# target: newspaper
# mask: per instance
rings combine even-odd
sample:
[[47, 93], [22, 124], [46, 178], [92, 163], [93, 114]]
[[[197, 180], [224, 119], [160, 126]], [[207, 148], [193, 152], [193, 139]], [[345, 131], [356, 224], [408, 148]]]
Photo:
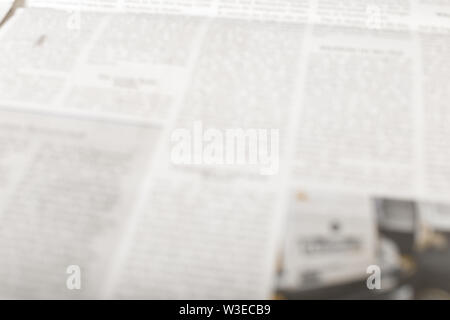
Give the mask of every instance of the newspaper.
[[[2, 143], [0, 173], [1, 258], [8, 262], [0, 266], [0, 297], [49, 298], [217, 298], [222, 299], [269, 298], [275, 283], [275, 266], [283, 222], [289, 211], [290, 189], [329, 193], [350, 193], [356, 197], [381, 196], [449, 202], [449, 160], [446, 123], [448, 35], [450, 6], [438, 1], [369, 1], [362, 6], [360, 1], [252, 1], [250, 6], [247, 1], [50, 1], [32, 0], [0, 29], [0, 130]], [[205, 129], [209, 141], [239, 127], [272, 146], [259, 149], [257, 161], [265, 154], [268, 161], [239, 166], [223, 165], [217, 148], [206, 158], [195, 137]], [[194, 142], [192, 163], [174, 160], [173, 137], [188, 133]], [[67, 267], [79, 266], [83, 276], [82, 290], [66, 290]], [[363, 262], [348, 274], [331, 276], [331, 282], [366, 272], [361, 269], [373, 254], [374, 245], [364, 245]], [[279, 136], [279, 146], [273, 143]]]
[[[32, 102], [51, 101], [55, 107], [136, 117], [160, 117], [185, 83], [189, 83], [179, 118], [200, 120], [212, 126], [227, 126], [220, 119], [234, 119], [233, 126], [247, 128], [281, 128], [282, 147], [295, 149], [290, 159], [295, 162], [291, 171], [300, 188], [338, 190], [382, 197], [448, 202], [450, 156], [446, 152], [446, 112], [442, 103], [447, 100], [446, 76], [447, 38], [449, 23], [450, 6], [440, 2], [402, 1], [391, 4], [383, 1], [350, 1], [343, 5], [340, 1], [252, 1], [250, 5], [244, 1], [56, 1], [30, 0], [28, 5], [64, 8], [65, 13], [53, 25], [45, 24], [42, 28], [61, 30], [59, 36], [64, 37], [62, 30], [73, 29], [69, 34], [62, 54], [52, 58], [50, 43], [44, 46], [39, 57], [54, 60], [51, 72], [39, 77], [33, 68], [22, 82], [35, 94], [23, 94], [16, 81], [6, 81], [2, 88], [10, 105], [24, 99]], [[211, 42], [216, 34], [235, 36], [244, 30], [255, 35], [253, 45], [260, 55], [255, 57], [261, 64], [247, 64], [249, 70], [237, 68], [245, 62], [225, 59], [233, 47], [220, 47]], [[222, 77], [220, 67], [228, 67], [243, 73], [233, 78]], [[192, 74], [186, 72], [186, 58], [197, 52], [199, 61], [193, 62]], [[10, 79], [22, 79], [14, 63], [8, 63]], [[150, 77], [159, 79], [162, 88], [153, 94], [143, 92], [152, 91]], [[250, 85], [252, 71], [262, 75], [263, 63], [267, 71], [260, 80]], [[158, 47], [153, 50], [162, 60], [150, 61], [150, 42]], [[151, 19], [131, 12], [163, 12]], [[194, 37], [200, 28], [197, 24], [208, 30], [202, 40]], [[281, 48], [285, 51], [270, 60], [268, 55]], [[298, 20], [281, 15], [287, 12], [298, 13]], [[132, 87], [112, 89], [118, 82]], [[205, 92], [205, 81], [216, 86]], [[258, 31], [273, 29], [257, 39]], [[217, 74], [208, 66], [218, 62]], [[139, 72], [146, 74], [141, 78], [131, 80]], [[146, 110], [149, 101], [155, 110]], [[149, 41], [139, 41], [145, 33]], [[210, 103], [212, 98], [218, 101], [214, 106]], [[79, 67], [68, 70], [75, 62]], [[281, 62], [280, 69], [271, 66]], [[136, 107], [130, 110], [130, 100]], [[268, 12], [280, 13], [275, 17]], [[295, 44], [289, 38], [296, 37]]]
[[[248, 78], [248, 88], [229, 83], [230, 89], [253, 104], [254, 108], [266, 108], [270, 113], [256, 122], [249, 114], [238, 119], [246, 126], [279, 127], [278, 102], [285, 98], [281, 93], [265, 100], [281, 79], [272, 79], [270, 72], [259, 67], [267, 63], [271, 70], [280, 63], [286, 64], [277, 77], [289, 79], [292, 71], [287, 67], [296, 50], [283, 51], [300, 45], [294, 40], [298, 31], [275, 25], [260, 26], [219, 21], [212, 26], [208, 19], [193, 17], [144, 16], [135, 14], [120, 15], [98, 12], [82, 12], [81, 21], [65, 10], [27, 8], [18, 12], [2, 31], [1, 37], [1, 107], [4, 126], [2, 141], [10, 145], [2, 156], [1, 177], [1, 217], [4, 230], [0, 249], [7, 262], [0, 267], [1, 296], [27, 298], [221, 298], [269, 298], [274, 284], [273, 270], [281, 221], [279, 175], [262, 175], [252, 167], [216, 169], [202, 166], [175, 166], [170, 156], [170, 135], [177, 128], [189, 128], [201, 111], [192, 107], [214, 96], [224, 82], [201, 93], [202, 84], [192, 80], [194, 72], [206, 78], [215, 76], [207, 72], [223, 72], [229, 66], [220, 66], [221, 70], [210, 70], [207, 66], [218, 62], [217, 51], [224, 50], [238, 55], [229, 61], [246, 66], [241, 75], [253, 70], [259, 76]], [[81, 290], [66, 290], [66, 279], [75, 265], [83, 274]], [[262, 54], [252, 45], [238, 54], [235, 47], [242, 41], [257, 44], [265, 40], [276, 41]], [[211, 119], [204, 117], [204, 125], [212, 126], [225, 118], [214, 117], [215, 110], [211, 110]], [[247, 89], [254, 90], [262, 85], [268, 89], [262, 96], [249, 96]], [[235, 126], [236, 117], [223, 124], [226, 128]], [[222, 100], [223, 108], [237, 97]], [[204, 40], [216, 38], [216, 42]]]

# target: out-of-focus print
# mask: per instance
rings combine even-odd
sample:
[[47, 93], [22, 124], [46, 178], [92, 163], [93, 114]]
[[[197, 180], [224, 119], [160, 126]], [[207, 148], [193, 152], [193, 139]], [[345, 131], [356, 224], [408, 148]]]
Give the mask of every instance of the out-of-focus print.
[[0, 299], [448, 299], [450, 295], [450, 134], [448, 104], [450, 100], [450, 2], [434, 0], [212, 0], [57, 0], [0, 0]]

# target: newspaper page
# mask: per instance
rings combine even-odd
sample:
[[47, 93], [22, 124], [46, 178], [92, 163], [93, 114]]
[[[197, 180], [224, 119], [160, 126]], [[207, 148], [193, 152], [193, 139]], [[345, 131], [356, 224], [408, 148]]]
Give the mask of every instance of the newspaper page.
[[[251, 20], [249, 27], [258, 28], [256, 20], [307, 23], [308, 30], [304, 69], [297, 88], [285, 86], [287, 98], [293, 91], [299, 91], [297, 109], [294, 113], [296, 133], [287, 132], [296, 136], [293, 173], [301, 188], [334, 190], [340, 189], [369, 195], [424, 199], [448, 202], [448, 158], [445, 152], [445, 113], [438, 104], [445, 101], [446, 87], [433, 85], [446, 75], [445, 64], [449, 6], [441, 1], [404, 0], [393, 3], [382, 1], [291, 1], [225, 1], [138, 1], [61, 1], [57, 2], [35, 0], [28, 2], [32, 6], [58, 7], [76, 11], [96, 9], [106, 11], [126, 12], [136, 7], [139, 12], [175, 13], [184, 17], [192, 13], [214, 17], [242, 18], [238, 24]], [[289, 119], [289, 113], [281, 110], [282, 117]], [[260, 117], [254, 111], [248, 111], [252, 117]], [[197, 74], [193, 80], [204, 84]], [[212, 23], [211, 28], [215, 28], [221, 23]], [[219, 97], [220, 91], [215, 91], [215, 97]], [[296, 18], [289, 16], [286, 12], [294, 14]], [[276, 17], [268, 13], [279, 13]], [[261, 93], [265, 88], [257, 88]]]
[[[450, 201], [445, 102], [449, 91], [446, 85], [448, 46], [447, 6], [440, 1], [347, 1], [252, 1], [251, 7], [244, 1], [54, 1], [30, 0], [26, 9], [19, 11], [0, 30], [0, 106], [5, 146], [1, 169], [0, 219], [6, 231], [1, 232], [0, 251], [9, 261], [0, 267], [3, 297], [17, 297], [224, 298], [268, 298], [274, 283], [273, 271], [282, 218], [293, 211], [290, 189], [327, 194], [337, 190], [365, 199], [370, 195]], [[66, 269], [78, 265], [91, 283], [82, 291], [66, 291]], [[329, 215], [299, 203], [311, 231], [321, 235]], [[364, 219], [364, 226], [371, 229], [364, 200], [346, 203], [361, 208], [343, 217], [345, 226]], [[370, 238], [362, 238], [360, 244], [361, 261], [354, 273], [359, 273], [373, 252]], [[323, 283], [349, 277], [341, 264], [335, 274], [322, 271]], [[233, 152], [240, 136], [241, 159]], [[103, 232], [89, 232], [90, 225], [97, 225]]]
[[[158, 132], [154, 127], [51, 115], [43, 113], [29, 113], [18, 110], [1, 108], [0, 139], [2, 147], [0, 165], [0, 217], [1, 223], [0, 254], [2, 262], [0, 266], [0, 297], [9, 299], [14, 298], [28, 299], [33, 298], [98, 298], [104, 275], [121, 234], [129, 212], [132, 208], [139, 185], [142, 168], [146, 166], [151, 156], [151, 146], [156, 143]], [[70, 291], [66, 285], [67, 273], [73, 265], [81, 268], [84, 281], [80, 291]]]
[[[438, 7], [427, 2], [413, 2], [402, 1], [405, 5], [401, 14], [411, 19], [409, 23], [396, 23], [392, 28], [390, 23], [385, 27], [382, 19], [373, 20], [364, 27], [353, 26], [353, 22], [342, 24], [341, 28], [325, 24], [313, 24], [310, 44], [306, 45], [308, 53], [302, 99], [300, 103], [297, 124], [295, 162], [294, 171], [299, 187], [319, 189], [337, 190], [406, 199], [431, 199], [448, 203], [449, 180], [447, 172], [449, 160], [446, 150], [445, 111], [443, 105], [448, 91], [444, 79], [448, 44], [445, 40], [448, 28], [442, 20], [427, 19], [427, 15], [421, 15], [422, 10]], [[448, 6], [438, 5], [441, 10], [448, 10]]]
[[[36, 8], [27, 8], [18, 12], [2, 31], [0, 52], [2, 68], [0, 106], [5, 113], [2, 119], [20, 122], [30, 122], [29, 127], [48, 127], [49, 135], [57, 135], [59, 145], [51, 147], [36, 134], [22, 133], [24, 149], [14, 146], [12, 154], [25, 162], [21, 168], [13, 159], [5, 165], [5, 181], [12, 180], [6, 174], [17, 170], [17, 175], [29, 180], [29, 194], [40, 194], [34, 208], [15, 208], [14, 220], [9, 205], [15, 193], [28, 196], [16, 183], [4, 184], [0, 219], [5, 219], [5, 229], [10, 223], [13, 233], [6, 233], [1, 246], [10, 262], [2, 266], [2, 296], [34, 298], [83, 298], [88, 297], [153, 298], [269, 298], [274, 284], [273, 272], [280, 219], [278, 161], [278, 129], [287, 118], [296, 75], [295, 62], [300, 49], [303, 29], [273, 22], [252, 24], [192, 17], [84, 12]], [[240, 130], [236, 133], [233, 128], [245, 128], [243, 139], [256, 132], [257, 162], [233, 163], [222, 166], [218, 157], [209, 165], [203, 156], [191, 163], [178, 164], [171, 151], [173, 133], [190, 131], [196, 136], [198, 121], [204, 130], [201, 140], [214, 129], [239, 141]], [[71, 266], [79, 266], [89, 285], [78, 291], [66, 291], [66, 268]], [[86, 139], [77, 143], [93, 150], [90, 156], [73, 145], [51, 127], [53, 120], [61, 130], [70, 131], [89, 123], [80, 135]], [[86, 200], [85, 218], [74, 222], [81, 232], [60, 227], [79, 208], [69, 203], [81, 203]], [[107, 231], [84, 235], [84, 224], [108, 226]], [[37, 255], [29, 257], [13, 254], [17, 250], [26, 251], [33, 243]], [[61, 170], [53, 170], [55, 185], [45, 188], [51, 168], [60, 166]], [[239, 101], [243, 101], [253, 108], [242, 114]], [[41, 144], [51, 150], [42, 156], [36, 149]], [[34, 153], [46, 172], [31, 163]], [[105, 185], [100, 185], [102, 172], [97, 166], [105, 166]], [[43, 211], [48, 222], [43, 229], [40, 218]], [[220, 73], [226, 77], [221, 82], [213, 81]], [[65, 242], [75, 253], [66, 255]], [[109, 179], [115, 181], [117, 190], [111, 190]], [[97, 188], [114, 194], [96, 194]], [[92, 158], [104, 159], [95, 166]], [[55, 213], [67, 207], [66, 215]], [[279, 104], [286, 104], [286, 110], [279, 110]], [[210, 105], [215, 100], [223, 104]], [[18, 206], [19, 198], [12, 205]]]

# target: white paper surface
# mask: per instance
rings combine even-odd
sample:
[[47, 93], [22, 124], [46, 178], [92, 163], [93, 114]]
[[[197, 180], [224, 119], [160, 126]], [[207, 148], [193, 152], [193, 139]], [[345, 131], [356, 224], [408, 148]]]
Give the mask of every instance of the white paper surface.
[[[205, 91], [203, 82], [192, 81], [192, 73], [211, 80], [219, 73], [244, 67], [240, 75], [250, 71], [258, 77], [250, 77], [241, 85], [228, 83], [231, 91], [238, 90], [203, 118], [205, 125], [221, 124], [232, 127], [239, 119], [247, 128], [264, 122], [274, 127], [279, 126], [278, 105], [286, 96], [269, 92], [282, 81], [292, 81], [293, 74], [288, 67], [299, 44], [292, 41], [302, 29], [286, 30], [275, 24], [260, 28], [247, 24], [231, 24], [226, 21], [211, 22], [203, 18], [85, 13], [77, 21], [71, 13], [61, 10], [28, 8], [21, 11], [8, 23], [0, 38], [4, 45], [0, 48], [1, 64], [7, 71], [0, 76], [2, 120], [47, 128], [62, 146], [50, 147], [49, 155], [41, 155], [28, 144], [40, 146], [40, 136], [29, 133], [13, 147], [12, 159], [5, 164], [0, 211], [0, 219], [15, 232], [1, 242], [2, 253], [10, 262], [1, 266], [3, 295], [7, 297], [46, 298], [50, 297], [191, 298], [245, 299], [270, 297], [273, 286], [273, 269], [280, 222], [278, 176], [266, 177], [245, 169], [235, 171], [204, 168], [181, 168], [173, 166], [167, 152], [170, 133], [179, 126], [189, 126], [221, 89], [219, 85]], [[216, 112], [235, 101], [239, 97], [268, 112], [259, 120], [237, 114], [229, 118], [217, 116]], [[87, 286], [80, 292], [67, 292], [65, 268], [70, 264], [81, 265]], [[35, 193], [39, 195], [38, 207], [9, 209], [10, 202], [19, 191], [25, 197]], [[79, 129], [79, 135], [88, 140], [81, 143], [90, 153], [72, 146], [63, 133], [52, 129], [53, 124], [61, 131]], [[35, 189], [20, 190], [10, 175], [15, 171]], [[47, 171], [27, 173], [36, 156]], [[12, 253], [30, 248], [32, 242], [40, 254], [29, 256]], [[8, 124], [4, 140], [16, 142], [13, 131]], [[75, 223], [81, 232], [67, 233], [65, 224]], [[220, 51], [231, 58], [222, 66], [216, 55]], [[53, 167], [52, 177], [61, 184], [39, 189], [52, 181], [48, 172]], [[275, 43], [261, 52], [259, 46], [267, 39]], [[265, 67], [280, 67], [275, 79]], [[253, 95], [257, 87], [267, 88], [261, 96]], [[83, 227], [99, 228], [94, 234], [87, 234]], [[241, 40], [252, 44], [238, 52]], [[45, 227], [39, 222], [40, 214], [48, 220]], [[70, 221], [79, 211], [83, 219]], [[215, 71], [209, 68], [209, 64], [217, 64]], [[21, 167], [15, 157], [25, 162]], [[59, 160], [60, 153], [69, 159]], [[87, 207], [80, 212], [84, 200]], [[136, 36], [130, 37], [131, 29]]]
[[[0, 31], [0, 136], [7, 148], [0, 150], [0, 225], [4, 227], [0, 244], [0, 258], [8, 262], [0, 266], [1, 295], [7, 297], [30, 297], [211, 298], [268, 298], [275, 281], [274, 267], [282, 217], [290, 213], [292, 244], [300, 236], [325, 239], [325, 243], [343, 239], [343, 246], [309, 257], [311, 253], [288, 244], [286, 286], [302, 283], [306, 286], [327, 285], [361, 277], [373, 257], [374, 239], [368, 196], [384, 196], [449, 202], [450, 176], [446, 105], [449, 97], [447, 60], [449, 56], [447, 6], [416, 1], [387, 2], [371, 1], [370, 6], [358, 6], [359, 1], [273, 1], [254, 1], [251, 9], [235, 1], [175, 1], [171, 2], [129, 1], [31, 1], [29, 7], [17, 13]], [[218, 129], [235, 128], [263, 128], [280, 130], [280, 173], [266, 178], [246, 168], [174, 167], [169, 157], [171, 132], [177, 128], [188, 128], [199, 119], [206, 126]], [[65, 266], [78, 263], [86, 269], [87, 287], [81, 292], [67, 292]], [[292, 190], [307, 190], [309, 200], [304, 203], [292, 196]], [[338, 235], [329, 230], [335, 220], [340, 224]]]
[[14, 2], [13, 0], [0, 0], [0, 23], [4, 22], [3, 21], [3, 20], [11, 9]]

